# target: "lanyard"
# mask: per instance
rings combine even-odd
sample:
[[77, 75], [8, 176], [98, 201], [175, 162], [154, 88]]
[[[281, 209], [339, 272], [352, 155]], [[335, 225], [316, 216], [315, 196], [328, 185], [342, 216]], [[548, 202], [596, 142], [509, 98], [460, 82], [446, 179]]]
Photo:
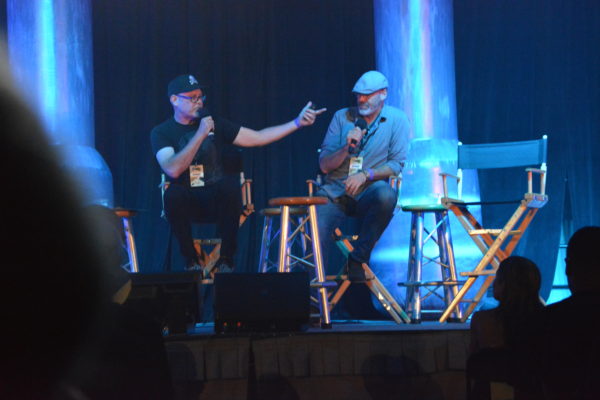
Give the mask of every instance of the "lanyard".
[[379, 128], [380, 124], [382, 121], [381, 112], [376, 119], [376, 120], [371, 123], [367, 128], [367, 132], [363, 138], [362, 139], [357, 153], [360, 154], [366, 145], [368, 141], [376, 132]]

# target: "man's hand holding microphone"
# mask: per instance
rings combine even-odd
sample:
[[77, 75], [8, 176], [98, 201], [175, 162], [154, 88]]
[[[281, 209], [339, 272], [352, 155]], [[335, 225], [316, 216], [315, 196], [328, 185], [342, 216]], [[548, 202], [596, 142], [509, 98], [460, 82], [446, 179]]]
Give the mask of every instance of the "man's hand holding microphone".
[[[357, 150], [357, 148], [363, 137], [366, 132], [367, 124], [364, 119], [360, 118], [355, 123], [355, 127], [348, 132], [347, 137], [347, 141], [348, 151], [350, 155], [354, 154]], [[366, 175], [361, 171], [360, 171], [349, 176], [345, 181], [345, 189], [346, 193], [352, 196], [356, 195], [362, 186], [367, 180]]]

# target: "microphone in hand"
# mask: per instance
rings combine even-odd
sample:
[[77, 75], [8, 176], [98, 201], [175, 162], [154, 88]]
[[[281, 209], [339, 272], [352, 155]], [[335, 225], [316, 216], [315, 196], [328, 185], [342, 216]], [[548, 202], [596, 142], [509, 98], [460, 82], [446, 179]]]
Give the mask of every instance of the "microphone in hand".
[[[211, 116], [211, 112], [205, 107], [204, 107], [197, 110], [197, 117], [200, 122], [203, 118]], [[210, 129], [209, 136], [214, 134], [214, 126]]]
[[[367, 129], [367, 124], [365, 120], [361, 118], [358, 118], [355, 123], [355, 127], [358, 127], [361, 131]], [[351, 141], [348, 149], [350, 154], [353, 154], [356, 150], [358, 143], [356, 139], [351, 139]]]

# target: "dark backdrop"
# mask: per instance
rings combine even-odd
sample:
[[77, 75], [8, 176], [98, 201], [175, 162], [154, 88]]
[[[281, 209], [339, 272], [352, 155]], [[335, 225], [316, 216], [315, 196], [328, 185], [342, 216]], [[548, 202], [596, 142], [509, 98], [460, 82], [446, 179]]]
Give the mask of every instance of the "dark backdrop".
[[[169, 116], [170, 110], [165, 93], [166, 82], [179, 73], [192, 72], [208, 85], [209, 107], [216, 113], [255, 129], [292, 119], [309, 98], [330, 109], [314, 126], [265, 148], [244, 151], [246, 175], [254, 179], [255, 203], [261, 208], [269, 197], [304, 193], [304, 179], [314, 176], [316, 152], [333, 111], [352, 101], [349, 91], [359, 74], [374, 67], [372, 1], [355, 0], [303, 1], [254, 0], [126, 0], [117, 2], [93, 1], [96, 126], [96, 146], [108, 163], [114, 176], [116, 205], [142, 209], [134, 224], [143, 272], [162, 268], [167, 230], [165, 222], [160, 219], [159, 172], [150, 150], [148, 137], [151, 127]], [[600, 6], [593, 0], [570, 2], [559, 0], [504, 1], [459, 0], [454, 2], [457, 95], [459, 139], [466, 143], [529, 139], [549, 135], [549, 203], [539, 214], [518, 251], [535, 259], [545, 272], [544, 294], [549, 291], [561, 226], [565, 227], [567, 237], [575, 229], [586, 224], [600, 224], [597, 200], [599, 196], [600, 78]], [[239, 262], [242, 269], [253, 269], [257, 259], [259, 220], [255, 214], [243, 227]], [[482, 197], [494, 197], [498, 193], [510, 197], [513, 183], [485, 176], [481, 178]], [[5, 0], [0, 0], [0, 26], [5, 23]], [[496, 214], [483, 214], [489, 221], [499, 218]]]
[[[549, 138], [548, 169], [548, 192], [551, 200], [537, 215], [517, 251], [535, 260], [543, 271], [542, 293], [545, 298], [550, 291], [562, 225], [567, 239], [574, 229], [591, 224], [600, 225], [600, 213], [598, 207], [600, 172], [600, 53], [597, 49], [600, 41], [600, 3], [595, 1], [567, 2], [558, 0], [544, 1], [469, 1], [454, 1], [457, 103], [459, 139], [466, 143], [535, 139], [546, 133]], [[507, 198], [515, 194], [515, 182], [484, 176], [480, 181], [482, 198]], [[484, 212], [484, 218], [493, 224], [501, 216]]]

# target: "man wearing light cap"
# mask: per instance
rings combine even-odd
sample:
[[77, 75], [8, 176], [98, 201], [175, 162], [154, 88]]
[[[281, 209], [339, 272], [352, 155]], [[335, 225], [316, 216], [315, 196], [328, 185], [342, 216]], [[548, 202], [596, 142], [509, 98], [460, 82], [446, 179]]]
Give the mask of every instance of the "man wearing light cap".
[[358, 282], [367, 279], [361, 264], [369, 262], [371, 252], [375, 244], [391, 220], [397, 200], [396, 192], [388, 185], [387, 178], [393, 175], [400, 175], [405, 161], [409, 136], [409, 124], [406, 115], [397, 108], [385, 105], [388, 83], [386, 77], [378, 71], [368, 71], [359, 78], [353, 89], [357, 103], [356, 107], [345, 108], [336, 112], [331, 122], [321, 148], [319, 163], [322, 172], [326, 174], [324, 184], [320, 187], [319, 195], [329, 197], [329, 203], [318, 208], [319, 233], [323, 242], [324, 256], [331, 243], [333, 231], [349, 216], [358, 217], [360, 224], [359, 238], [354, 245], [354, 249], [348, 258], [347, 271], [350, 280]]
[[241, 205], [241, 194], [238, 177], [224, 174], [223, 152], [226, 146], [233, 145], [244, 147], [262, 146], [276, 141], [303, 127], [312, 125], [319, 114], [323, 113], [325, 109], [313, 110], [311, 101], [303, 108], [297, 118], [286, 123], [257, 131], [234, 123], [222, 118], [213, 118], [204, 106], [206, 99], [204, 89], [193, 75], [181, 75], [169, 82], [167, 95], [174, 111], [173, 116], [153, 129], [151, 133], [152, 149], [161, 168], [169, 178], [170, 184], [164, 196], [164, 205], [167, 219], [178, 242], [188, 270], [200, 269], [191, 231], [191, 222], [211, 219], [216, 222], [218, 234], [222, 241], [220, 257], [215, 266], [219, 272], [231, 272], [233, 268], [233, 257], [236, 251]]

